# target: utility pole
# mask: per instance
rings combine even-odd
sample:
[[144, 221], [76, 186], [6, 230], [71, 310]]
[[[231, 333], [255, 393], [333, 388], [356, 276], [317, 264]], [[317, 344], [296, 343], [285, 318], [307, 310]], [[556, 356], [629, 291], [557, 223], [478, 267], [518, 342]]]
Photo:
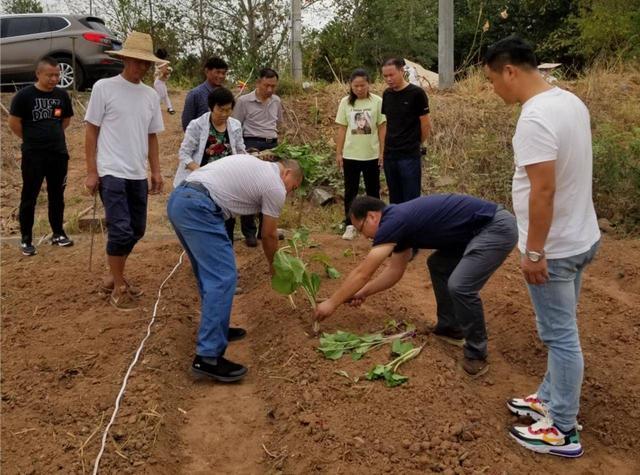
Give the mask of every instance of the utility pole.
[[453, 62], [454, 38], [454, 9], [453, 0], [439, 0], [438, 42], [438, 63], [439, 85], [439, 89], [448, 89], [452, 87], [454, 83], [454, 66]]
[[292, 0], [291, 6], [292, 26], [291, 46], [292, 50], [292, 72], [294, 81], [298, 82], [302, 80], [302, 57], [301, 44], [302, 26], [301, 11], [302, 13], [301, 4], [301, 0]]

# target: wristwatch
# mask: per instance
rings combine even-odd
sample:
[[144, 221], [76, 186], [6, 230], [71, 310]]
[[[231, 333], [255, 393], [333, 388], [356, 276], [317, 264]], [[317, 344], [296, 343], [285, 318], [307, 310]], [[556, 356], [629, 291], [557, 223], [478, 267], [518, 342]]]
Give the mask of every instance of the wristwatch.
[[543, 259], [545, 256], [544, 250], [541, 252], [532, 251], [528, 250], [525, 250], [525, 254], [528, 259], [532, 262], [536, 263]]

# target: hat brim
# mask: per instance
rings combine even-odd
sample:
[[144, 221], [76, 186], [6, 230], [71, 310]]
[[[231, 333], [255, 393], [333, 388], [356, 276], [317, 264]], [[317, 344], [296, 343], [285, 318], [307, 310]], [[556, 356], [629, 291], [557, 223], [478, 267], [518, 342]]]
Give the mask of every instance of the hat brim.
[[156, 63], [167, 63], [168, 61], [161, 59], [157, 57], [153, 54], [145, 51], [135, 50], [129, 50], [124, 49], [115, 51], [113, 50], [105, 51], [105, 53], [118, 57], [127, 57], [146, 61]]

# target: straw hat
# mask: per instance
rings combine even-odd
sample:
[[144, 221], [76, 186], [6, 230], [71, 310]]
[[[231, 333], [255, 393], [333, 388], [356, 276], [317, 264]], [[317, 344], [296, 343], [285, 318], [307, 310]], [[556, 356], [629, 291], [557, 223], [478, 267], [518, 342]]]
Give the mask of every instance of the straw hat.
[[106, 51], [106, 53], [114, 56], [135, 58], [146, 61], [158, 63], [166, 63], [168, 62], [155, 56], [151, 37], [149, 34], [133, 31], [127, 36], [127, 37], [121, 50], [114, 50]]

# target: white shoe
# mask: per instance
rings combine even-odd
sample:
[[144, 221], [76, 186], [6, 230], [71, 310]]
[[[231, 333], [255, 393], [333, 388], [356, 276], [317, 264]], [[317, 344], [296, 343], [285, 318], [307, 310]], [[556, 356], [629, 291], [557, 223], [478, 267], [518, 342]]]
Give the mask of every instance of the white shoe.
[[342, 234], [342, 239], [347, 240], [354, 240], [357, 236], [357, 231], [354, 225], [348, 225], [343, 235]]

